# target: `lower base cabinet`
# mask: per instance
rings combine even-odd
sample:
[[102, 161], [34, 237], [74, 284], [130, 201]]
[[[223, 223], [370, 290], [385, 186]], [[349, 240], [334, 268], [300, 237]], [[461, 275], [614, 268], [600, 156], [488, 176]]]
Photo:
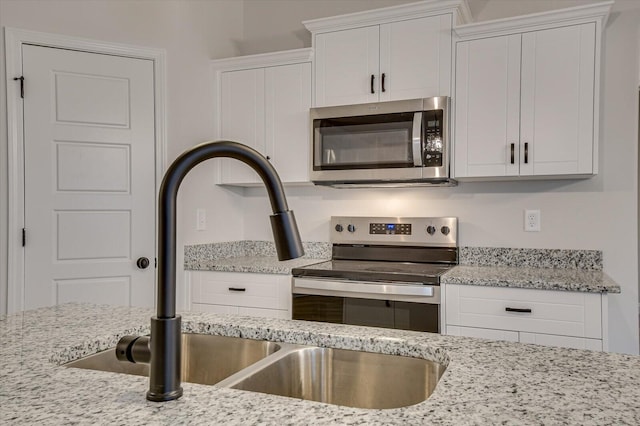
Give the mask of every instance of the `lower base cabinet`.
[[472, 337], [513, 342], [528, 343], [537, 344], [547, 346], [553, 346], [580, 349], [586, 349], [599, 351], [603, 351], [603, 343], [601, 339], [594, 339], [566, 336], [553, 335], [502, 330], [488, 329], [469, 327], [447, 326], [447, 335]]
[[223, 314], [235, 314], [260, 317], [291, 319], [291, 275], [244, 273], [208, 271], [190, 271], [190, 277], [191, 287], [190, 310], [197, 312], [211, 312]]
[[446, 284], [445, 289], [445, 334], [553, 346], [603, 351], [608, 349], [606, 329], [606, 294], [577, 292], [490, 287]]

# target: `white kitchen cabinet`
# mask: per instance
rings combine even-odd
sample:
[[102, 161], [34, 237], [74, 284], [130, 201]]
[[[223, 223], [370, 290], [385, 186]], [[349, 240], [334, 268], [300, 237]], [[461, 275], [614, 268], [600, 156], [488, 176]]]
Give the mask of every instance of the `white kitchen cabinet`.
[[275, 318], [291, 319], [291, 279], [290, 275], [204, 271], [190, 271], [190, 278], [191, 288], [190, 307], [191, 311], [206, 312], [213, 312], [225, 314], [235, 314]]
[[470, 327], [466, 327], [449, 325], [446, 328], [446, 334], [448, 335], [461, 336], [499, 340], [514, 342], [519, 342], [519, 333], [516, 331], [502, 330]]
[[603, 351], [603, 343], [601, 339], [584, 338], [567, 336], [561, 336], [545, 334], [520, 332], [519, 335], [519, 341], [522, 343], [530, 343], [548, 346], [555, 346], [572, 348], [577, 349], [586, 349], [599, 351]]
[[599, 103], [600, 36], [610, 5], [597, 5], [486, 23], [468, 25], [457, 28], [455, 87], [454, 100], [454, 174], [456, 179], [527, 178], [550, 177], [587, 177], [597, 174], [598, 158], [597, 154]]
[[446, 5], [431, 3], [410, 4], [334, 17], [302, 22], [311, 32], [315, 51], [314, 64], [314, 106], [342, 105], [451, 95], [452, 25], [456, 22], [466, 22], [469, 16], [466, 0], [450, 2]]
[[606, 294], [593, 293], [511, 288], [445, 284], [445, 324], [446, 334], [556, 346], [602, 350], [607, 350], [606, 317]]
[[[216, 138], [240, 142], [255, 149], [269, 159], [276, 169], [283, 183], [298, 183], [309, 182], [309, 109], [311, 105], [311, 49], [299, 49], [291, 51], [216, 60], [212, 64], [215, 76], [216, 122]], [[260, 183], [259, 175], [246, 165], [232, 159], [221, 159], [217, 183], [232, 185], [251, 185]]]

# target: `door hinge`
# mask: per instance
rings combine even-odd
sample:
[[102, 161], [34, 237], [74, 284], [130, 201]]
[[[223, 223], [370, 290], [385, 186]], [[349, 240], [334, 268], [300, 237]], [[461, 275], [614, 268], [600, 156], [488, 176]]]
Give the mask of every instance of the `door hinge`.
[[17, 77], [13, 78], [14, 81], [19, 80], [20, 80], [20, 92], [21, 98], [24, 98], [24, 76], [19, 76], [21, 77]]
[[22, 246], [25, 247], [26, 243], [26, 229], [24, 228], [22, 228]]

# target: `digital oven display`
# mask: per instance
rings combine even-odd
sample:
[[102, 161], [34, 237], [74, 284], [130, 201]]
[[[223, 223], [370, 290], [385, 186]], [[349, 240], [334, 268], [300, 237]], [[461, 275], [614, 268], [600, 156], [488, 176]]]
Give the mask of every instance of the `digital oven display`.
[[412, 228], [411, 224], [385, 223], [370, 223], [370, 234], [404, 235], [411, 235]]

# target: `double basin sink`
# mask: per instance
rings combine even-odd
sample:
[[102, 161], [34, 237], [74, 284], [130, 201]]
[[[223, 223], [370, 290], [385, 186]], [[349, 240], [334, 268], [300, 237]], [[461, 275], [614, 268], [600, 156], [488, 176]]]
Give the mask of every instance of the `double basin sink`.
[[[442, 364], [424, 359], [374, 353], [272, 342], [233, 337], [198, 334], [182, 334], [182, 381], [264, 393], [351, 407], [375, 409], [386, 409], [410, 406], [426, 400], [432, 393], [445, 368]], [[148, 365], [118, 362], [114, 348], [66, 364], [66, 366], [144, 376], [148, 376]]]

